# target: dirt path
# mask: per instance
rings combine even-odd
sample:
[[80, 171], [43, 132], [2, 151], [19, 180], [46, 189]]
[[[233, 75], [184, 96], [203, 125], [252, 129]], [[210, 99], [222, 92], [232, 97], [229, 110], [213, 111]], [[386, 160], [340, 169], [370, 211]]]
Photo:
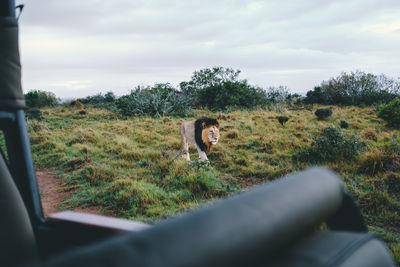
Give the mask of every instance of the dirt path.
[[262, 179], [252, 178], [241, 178], [237, 177], [236, 179], [239, 186], [243, 189], [249, 188], [259, 184], [265, 183], [267, 181], [260, 180]]
[[[67, 199], [71, 197], [72, 191], [64, 191], [62, 179], [55, 174], [54, 171], [48, 170], [36, 170], [36, 176], [41, 197], [42, 206], [45, 219], [49, 214], [60, 212], [59, 208], [62, 202]], [[84, 209], [80, 208], [75, 208], [72, 210], [79, 212], [85, 212], [95, 214], [111, 216], [116, 216], [110, 213], [104, 214], [101, 208], [97, 207], [89, 207]], [[255, 179], [251, 180], [247, 179], [238, 178], [238, 183], [241, 188], [247, 188], [255, 185], [256, 184], [262, 183], [262, 181]]]
[[[37, 170], [36, 174], [39, 190], [41, 197], [42, 206], [45, 219], [49, 215], [60, 211], [58, 208], [63, 201], [71, 197], [72, 192], [63, 191], [63, 184], [62, 179], [56, 176], [53, 171], [47, 170]], [[73, 209], [74, 211], [81, 212], [85, 212], [95, 214], [105, 215], [99, 207], [89, 207], [84, 209], [78, 208]], [[112, 216], [112, 214], [107, 214], [108, 216]]]

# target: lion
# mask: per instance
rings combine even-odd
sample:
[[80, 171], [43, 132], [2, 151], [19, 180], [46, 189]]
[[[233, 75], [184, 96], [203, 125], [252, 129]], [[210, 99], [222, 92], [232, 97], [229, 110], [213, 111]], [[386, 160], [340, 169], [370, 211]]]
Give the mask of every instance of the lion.
[[200, 161], [208, 161], [206, 153], [209, 152], [211, 146], [216, 145], [219, 140], [219, 125], [217, 120], [211, 118], [203, 117], [193, 122], [191, 121], [187, 121], [183, 122], [180, 129], [181, 139], [182, 157], [189, 161], [190, 161], [189, 150], [189, 144], [194, 144], [197, 149], [199, 156]]

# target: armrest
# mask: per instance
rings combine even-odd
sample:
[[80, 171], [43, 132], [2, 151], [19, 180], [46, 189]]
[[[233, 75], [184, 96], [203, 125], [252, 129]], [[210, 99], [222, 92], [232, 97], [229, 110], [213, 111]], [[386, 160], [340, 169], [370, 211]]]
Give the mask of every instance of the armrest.
[[117, 232], [128, 231], [134, 232], [149, 228], [151, 226], [146, 224], [139, 222], [123, 219], [103, 216], [99, 215], [69, 211], [65, 211], [49, 215], [46, 221], [50, 223], [76, 224], [80, 224], [89, 228], [102, 228], [106, 230], [113, 231]]
[[97, 215], [70, 211], [66, 211], [58, 213], [51, 214], [44, 223], [39, 226], [37, 237], [40, 249], [40, 253], [44, 259], [64, 251], [85, 246], [89, 244], [128, 232], [138, 232], [151, 227], [143, 223], [128, 220]]
[[75, 265], [98, 266], [100, 262], [115, 266], [228, 266], [260, 266], [271, 258], [274, 254], [296, 242], [308, 234], [312, 233], [318, 224], [336, 212], [342, 204], [344, 192], [344, 184], [338, 176], [324, 168], [313, 168], [306, 171], [294, 174], [253, 188], [249, 191], [207, 207], [198, 209], [187, 214], [167, 220], [142, 231], [134, 233], [128, 233], [59, 256], [48, 262], [49, 266], [71, 266]]

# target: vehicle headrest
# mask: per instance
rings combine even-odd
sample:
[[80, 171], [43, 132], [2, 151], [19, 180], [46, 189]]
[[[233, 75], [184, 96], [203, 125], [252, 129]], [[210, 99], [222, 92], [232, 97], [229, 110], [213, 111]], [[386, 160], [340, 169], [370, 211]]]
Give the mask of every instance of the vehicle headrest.
[[0, 109], [20, 109], [25, 107], [25, 101], [21, 86], [21, 69], [18, 42], [18, 22], [16, 18], [12, 17], [0, 17], [0, 90]]

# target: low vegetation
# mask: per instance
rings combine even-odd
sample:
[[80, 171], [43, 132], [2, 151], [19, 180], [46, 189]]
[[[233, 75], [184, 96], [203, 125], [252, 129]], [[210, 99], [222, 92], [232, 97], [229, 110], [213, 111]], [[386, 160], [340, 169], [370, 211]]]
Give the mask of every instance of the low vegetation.
[[341, 120], [340, 123], [340, 127], [343, 129], [347, 129], [349, 126], [348, 122], [345, 120]]
[[[372, 108], [321, 106], [306, 109], [300, 107], [279, 112], [262, 109], [227, 112], [213, 112], [206, 110], [193, 110], [184, 117], [161, 116], [157, 117], [128, 117], [105, 109], [85, 108], [83, 114], [79, 108], [60, 107], [42, 109], [42, 120], [28, 119], [28, 125], [35, 164], [39, 168], [49, 168], [57, 170], [64, 183], [64, 190], [72, 191], [72, 198], [65, 200], [61, 208], [97, 206], [120, 217], [147, 222], [153, 222], [243, 190], [250, 184], [268, 182], [290, 173], [304, 169], [318, 163], [327, 166], [342, 175], [348, 189], [358, 202], [370, 230], [382, 236], [388, 243], [393, 254], [400, 261], [400, 216], [398, 212], [400, 208], [399, 182], [400, 178], [400, 131], [387, 126]], [[188, 163], [179, 156], [180, 148], [179, 125], [184, 120], [193, 120], [202, 116], [216, 117], [219, 121], [221, 130], [221, 140], [209, 153], [210, 165], [195, 161]], [[318, 120], [314, 113], [317, 108], [332, 108], [333, 114], [328, 120]], [[277, 119], [280, 116], [290, 117], [283, 128]], [[349, 124], [347, 129], [340, 129], [343, 119]], [[196, 154], [195, 150], [191, 148], [191, 153]]]
[[285, 116], [279, 116], [278, 118], [278, 122], [283, 126], [289, 119], [289, 117]]
[[[38, 168], [49, 168], [57, 170], [64, 183], [64, 190], [72, 191], [72, 198], [65, 200], [61, 208], [96, 206], [117, 216], [147, 222], [155, 222], [167, 217], [246, 189], [250, 185], [267, 182], [314, 165], [326, 165], [340, 174], [344, 179], [346, 186], [358, 203], [370, 230], [378, 234], [387, 241], [396, 260], [400, 264], [400, 144], [400, 81], [381, 75], [376, 75], [359, 71], [343, 74], [323, 82], [307, 93], [306, 97], [290, 93], [289, 88], [282, 86], [263, 88], [251, 85], [244, 79], [239, 78], [240, 70], [219, 67], [196, 70], [189, 81], [181, 82], [178, 89], [168, 83], [137, 87], [130, 94], [118, 97], [111, 92], [78, 99], [72, 103], [56, 106], [58, 101], [53, 94], [40, 91], [29, 92], [25, 96], [28, 107], [26, 111], [35, 163]], [[183, 120], [194, 120], [202, 116], [217, 118], [220, 124], [221, 139], [208, 156], [211, 164], [194, 161], [188, 163], [180, 157], [180, 145], [179, 126]], [[192, 147], [190, 154], [197, 154]]]
[[362, 106], [387, 103], [400, 95], [400, 79], [392, 79], [383, 74], [377, 75], [360, 71], [356, 71], [350, 73], [342, 72], [339, 76], [331, 78], [327, 81], [323, 81], [319, 86], [314, 87], [314, 89], [307, 92], [304, 102], [308, 104], [343, 105], [351, 105]]
[[342, 160], [351, 159], [355, 157], [365, 150], [366, 146], [366, 143], [361, 141], [359, 137], [355, 135], [345, 135], [341, 129], [331, 125], [324, 128], [321, 133], [313, 137], [313, 141], [310, 147], [299, 153], [299, 155], [296, 159], [302, 160], [307, 162], [316, 163], [333, 162]]
[[34, 90], [29, 92], [24, 95], [27, 108], [37, 108], [48, 107], [52, 107], [57, 105], [59, 101], [55, 95], [54, 93], [38, 90]]
[[383, 104], [379, 107], [378, 112], [378, 116], [383, 119], [391, 126], [396, 128], [400, 128], [400, 98], [396, 98], [390, 102], [386, 104]]
[[115, 110], [115, 102], [117, 98], [114, 94], [113, 92], [108, 92], [104, 94], [104, 95], [100, 93], [92, 96], [88, 96], [84, 98], [77, 98], [79, 99], [75, 100], [84, 105], [88, 105], [99, 108], [105, 108], [116, 111]]
[[131, 93], [116, 100], [116, 106], [120, 113], [127, 116], [138, 115], [145, 115], [155, 117], [168, 116], [185, 116], [191, 109], [191, 98], [174, 88], [169, 84], [157, 84], [152, 87], [139, 87], [131, 91]]
[[322, 109], [318, 109], [315, 111], [315, 115], [319, 118], [317, 119], [322, 120], [329, 118], [328, 117], [332, 116], [332, 109], [328, 108], [320, 108]]

